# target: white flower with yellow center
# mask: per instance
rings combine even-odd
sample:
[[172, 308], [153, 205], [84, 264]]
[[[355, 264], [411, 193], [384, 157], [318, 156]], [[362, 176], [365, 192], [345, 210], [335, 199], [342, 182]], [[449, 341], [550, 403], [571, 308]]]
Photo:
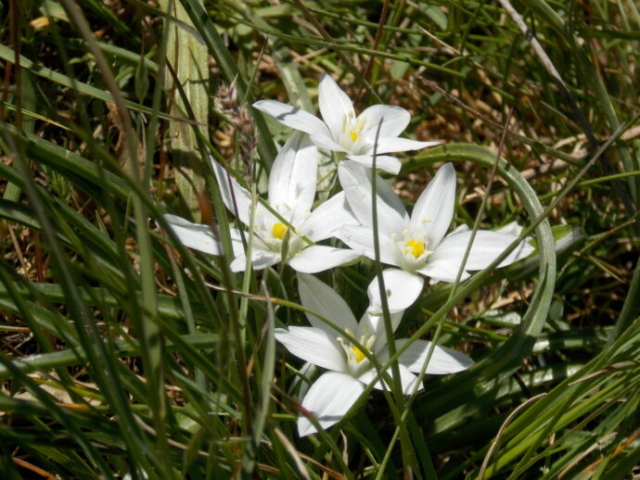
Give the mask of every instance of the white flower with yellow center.
[[[438, 172], [416, 202], [412, 215], [408, 215], [401, 201], [393, 191], [390, 184], [376, 176], [379, 244], [381, 261], [412, 273], [426, 276], [438, 281], [449, 282], [455, 281], [468, 245], [471, 239], [471, 231], [464, 226], [446, 235], [454, 214], [456, 182], [455, 170], [451, 164], [445, 164]], [[339, 174], [349, 205], [361, 225], [347, 225], [335, 235], [346, 244], [369, 258], [375, 259], [372, 214], [372, 198], [371, 171], [352, 163], [340, 165]], [[478, 230], [461, 276], [461, 281], [469, 277], [469, 271], [482, 270], [488, 266], [517, 239], [517, 227], [510, 226], [499, 231]], [[526, 242], [522, 242], [499, 264], [501, 268], [529, 255], [534, 249]]]
[[[320, 154], [305, 134], [296, 133], [287, 141], [273, 163], [268, 186], [268, 205], [277, 215], [260, 203], [253, 205], [250, 192], [241, 186], [223, 167], [213, 160], [212, 164], [225, 205], [235, 215], [238, 220], [248, 227], [252, 225], [251, 216], [253, 212], [253, 231], [251, 255], [251, 263], [254, 269], [261, 269], [280, 263], [286, 263], [299, 272], [316, 273], [355, 260], [360, 254], [352, 250], [315, 244], [330, 237], [338, 226], [357, 223], [346, 207], [344, 193], [334, 196], [311, 212], [316, 191], [317, 165]], [[185, 246], [208, 254], [221, 255], [222, 251], [216, 232], [206, 225], [198, 225], [173, 215], [165, 215], [164, 219], [168, 222], [173, 232]], [[239, 229], [230, 229], [235, 257], [230, 266], [233, 271], [243, 271], [247, 262]]]
[[322, 120], [312, 114], [289, 105], [273, 100], [262, 100], [255, 103], [254, 108], [268, 114], [284, 125], [309, 134], [312, 142], [319, 147], [328, 151], [343, 152], [347, 159], [372, 167], [372, 158], [377, 135], [376, 162], [377, 168], [393, 174], [399, 173], [401, 162], [387, 153], [421, 149], [441, 143], [439, 142], [422, 142], [398, 137], [410, 123], [410, 115], [408, 111], [398, 106], [376, 105], [367, 108], [357, 117], [352, 102], [331, 77], [325, 74], [321, 79], [319, 87], [319, 109], [322, 116]]
[[[312, 327], [298, 327], [292, 326], [287, 329], [276, 329], [275, 338], [286, 347], [289, 352], [307, 362], [327, 370], [309, 388], [302, 401], [302, 407], [315, 416], [320, 424], [325, 429], [338, 422], [356, 401], [367, 385], [371, 384], [378, 374], [370, 359], [375, 359], [378, 364], [383, 365], [389, 358], [381, 304], [382, 300], [377, 277], [368, 287], [370, 305], [358, 323], [346, 302], [331, 288], [311, 275], [298, 274], [300, 298], [305, 307], [318, 315], [306, 314]], [[394, 332], [406, 308], [415, 301], [422, 291], [422, 282], [412, 275], [397, 269], [390, 269], [383, 272], [387, 299]], [[417, 380], [417, 376], [426, 360], [431, 342], [416, 339], [399, 358], [398, 363], [402, 388], [405, 394], [412, 393]], [[459, 372], [471, 366], [474, 362], [466, 355], [444, 347], [436, 346], [425, 371], [429, 374], [446, 374]], [[302, 436], [317, 432], [316, 428], [306, 416], [298, 418], [298, 432]], [[383, 383], [379, 379], [373, 388], [384, 389]], [[335, 328], [322, 321], [319, 316], [333, 322]], [[398, 347], [405, 344], [406, 340], [396, 340]], [[357, 343], [350, 340], [347, 335], [355, 339]]]

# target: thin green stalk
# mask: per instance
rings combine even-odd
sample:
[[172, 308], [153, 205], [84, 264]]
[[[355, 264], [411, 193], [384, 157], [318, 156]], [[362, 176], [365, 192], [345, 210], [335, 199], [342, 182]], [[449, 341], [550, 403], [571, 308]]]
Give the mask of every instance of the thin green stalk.
[[[18, 146], [11, 142], [13, 160], [16, 167], [23, 177], [25, 192], [29, 197], [33, 208], [43, 229], [43, 237], [46, 241], [54, 258], [51, 267], [60, 279], [60, 284], [65, 292], [65, 297], [74, 300], [68, 304], [70, 314], [76, 321], [78, 334], [82, 344], [88, 347], [88, 354], [92, 365], [97, 366], [92, 370], [98, 383], [105, 387], [104, 392], [106, 397], [113, 406], [119, 417], [124, 439], [131, 455], [139, 460], [142, 466], [149, 466], [148, 459], [148, 452], [141, 430], [137, 425], [129, 408], [128, 400], [121, 384], [113, 379], [119, 378], [115, 367], [110, 359], [108, 352], [91, 314], [84, 303], [80, 301], [81, 296], [78, 287], [78, 283], [67, 262], [66, 257], [55, 235], [55, 229], [30, 177], [30, 173], [22, 160], [24, 154], [20, 151]], [[107, 470], [100, 467], [107, 479], [111, 476]], [[81, 435], [76, 437], [82, 446], [83, 442]], [[82, 447], [88, 449], [88, 444]]]
[[[153, 408], [153, 416], [159, 459], [166, 476], [172, 477], [173, 470], [169, 461], [169, 448], [166, 433], [166, 423], [167, 407], [164, 386], [164, 372], [162, 366], [162, 342], [159, 329], [155, 321], [157, 314], [157, 306], [154, 281], [152, 252], [149, 233], [146, 227], [148, 215], [143, 203], [138, 196], [133, 196], [134, 213], [138, 227], [136, 232], [140, 255], [141, 290], [142, 294], [141, 308], [133, 318], [144, 344], [141, 354], [148, 383], [148, 399]], [[89, 24], [74, 0], [63, 0], [67, 13], [74, 22], [87, 42], [89, 47], [95, 58], [104, 80], [114, 99], [119, 117], [123, 127], [123, 133], [128, 151], [129, 169], [136, 184], [140, 181], [137, 162], [137, 144], [129, 113], [124, 103], [124, 98], [100, 49], [96, 44]]]
[[[207, 46], [208, 50], [216, 60], [225, 79], [228, 84], [236, 82], [240, 103], [251, 103], [251, 96], [245, 81], [239, 73], [237, 66], [205, 9], [199, 0], [180, 0], [191, 20]], [[269, 130], [261, 115], [255, 114], [254, 119], [259, 132], [258, 143], [258, 151], [263, 163], [268, 170], [277, 153], [274, 145], [270, 138]]]
[[[371, 173], [372, 179], [372, 220], [374, 255], [376, 264], [376, 275], [381, 298], [382, 310], [386, 335], [388, 340], [387, 345], [390, 357], [394, 358], [396, 351], [393, 326], [390, 315], [384, 280], [382, 273], [382, 267], [379, 236], [377, 202], [377, 183], [376, 165], [378, 138], [385, 118], [381, 118], [377, 128], [373, 152]], [[403, 462], [405, 469], [409, 469], [411, 464], [414, 468], [414, 474], [419, 472], [408, 432], [404, 423], [402, 415], [394, 415], [400, 431], [402, 442]], [[403, 412], [404, 396], [398, 362], [396, 358], [391, 364], [392, 391], [398, 413]], [[378, 475], [385, 470], [386, 463], [382, 463]], [[395, 444], [391, 443], [388, 449], [389, 452]]]
[[640, 258], [639, 256], [624, 302], [623, 306], [613, 331], [610, 337], [609, 341], [612, 342], [616, 340], [637, 320], [640, 313]]

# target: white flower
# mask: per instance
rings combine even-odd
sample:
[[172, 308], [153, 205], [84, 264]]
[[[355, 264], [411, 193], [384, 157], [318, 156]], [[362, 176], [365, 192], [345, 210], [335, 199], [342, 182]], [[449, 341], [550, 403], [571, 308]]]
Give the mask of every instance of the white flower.
[[[472, 233], [466, 226], [457, 229], [446, 237], [454, 212], [456, 181], [455, 170], [450, 163], [441, 168], [416, 202], [410, 218], [401, 201], [392, 190], [389, 184], [378, 176], [376, 182], [377, 188], [378, 232], [381, 262], [396, 266], [406, 271], [430, 277], [438, 281], [451, 282], [455, 281]], [[372, 223], [372, 192], [370, 171], [352, 163], [339, 166], [340, 181], [346, 194], [349, 205], [361, 226], [346, 226], [336, 235], [354, 250], [358, 250], [368, 257], [374, 259], [374, 239]], [[510, 245], [517, 239], [519, 232], [517, 225], [510, 225], [499, 231], [478, 230], [463, 270], [461, 280], [467, 279], [470, 275], [468, 271], [482, 270], [488, 266]], [[526, 242], [522, 242], [500, 263], [499, 268], [508, 265], [529, 255], [534, 249]]]
[[307, 112], [281, 102], [270, 100], [261, 100], [252, 105], [257, 109], [268, 114], [284, 125], [309, 134], [312, 142], [319, 147], [329, 151], [344, 152], [348, 159], [372, 167], [374, 147], [379, 129], [376, 152], [376, 167], [393, 174], [399, 173], [401, 163], [395, 157], [383, 154], [420, 149], [438, 144], [441, 142], [422, 142], [401, 138], [397, 136], [409, 125], [410, 115], [408, 111], [398, 106], [374, 105], [364, 110], [360, 115], [356, 116], [352, 102], [331, 77], [325, 74], [321, 79], [319, 87], [319, 107], [323, 121]]
[[[360, 254], [352, 250], [314, 244], [333, 236], [333, 232], [338, 226], [357, 223], [346, 207], [344, 193], [336, 195], [311, 212], [316, 191], [318, 151], [305, 134], [295, 133], [286, 143], [273, 163], [268, 186], [268, 204], [281, 218], [275, 215], [261, 204], [252, 205], [251, 194], [229, 175], [223, 167], [213, 160], [212, 164], [225, 205], [246, 226], [251, 226], [251, 212], [254, 216], [251, 259], [254, 269], [261, 269], [280, 263], [286, 263], [299, 272], [316, 273], [355, 260]], [[164, 215], [165, 219], [181, 242], [187, 247], [214, 255], [222, 255], [222, 250], [217, 233], [208, 226], [195, 224], [174, 215]], [[230, 229], [235, 257], [230, 266], [233, 271], [243, 271], [247, 262], [239, 229]]]
[[[301, 301], [305, 307], [332, 322], [340, 331], [335, 329], [312, 314], [307, 314], [311, 327], [290, 327], [286, 329], [276, 329], [275, 336], [290, 352], [305, 361], [328, 370], [313, 383], [302, 400], [302, 407], [314, 415], [324, 430], [339, 421], [356, 401], [366, 386], [372, 382], [378, 373], [361, 348], [345, 338], [343, 332], [348, 333], [382, 365], [389, 360], [387, 343], [394, 340], [386, 337], [381, 307], [381, 297], [377, 278], [368, 287], [370, 305], [359, 323], [344, 300], [330, 287], [310, 275], [298, 275]], [[414, 275], [395, 269], [390, 269], [382, 272], [394, 331], [405, 311], [421, 293], [423, 283]], [[420, 372], [431, 345], [429, 341], [415, 340], [398, 359], [403, 393], [408, 394], [413, 391], [417, 377], [413, 372]], [[465, 355], [444, 347], [435, 346], [426, 370], [427, 374], [445, 374], [459, 372], [471, 366], [474, 362]], [[304, 415], [298, 419], [298, 432], [302, 436], [317, 432], [316, 428]], [[384, 389], [383, 384], [379, 379], [373, 388]], [[407, 340], [399, 340], [395, 343], [399, 349]]]

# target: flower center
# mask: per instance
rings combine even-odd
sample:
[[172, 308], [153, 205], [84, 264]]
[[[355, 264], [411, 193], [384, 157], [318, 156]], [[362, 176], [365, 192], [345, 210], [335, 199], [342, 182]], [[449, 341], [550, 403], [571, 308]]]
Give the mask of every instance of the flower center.
[[257, 207], [255, 213], [254, 230], [253, 232], [261, 242], [258, 248], [281, 254], [283, 262], [286, 262], [301, 251], [305, 246], [303, 240], [299, 237], [295, 227], [295, 220], [291, 217], [291, 213], [278, 205], [274, 209], [284, 218], [290, 223], [286, 224], [279, 221], [279, 218], [267, 213], [261, 206]]
[[429, 241], [426, 233], [420, 230], [409, 231], [409, 230], [402, 231], [402, 237], [393, 233], [391, 240], [395, 243], [400, 252], [398, 260], [398, 265], [403, 269], [410, 271], [414, 271], [425, 266], [428, 258], [433, 252], [429, 248]]
[[[337, 341], [341, 344], [347, 356], [348, 362], [352, 363], [352, 367], [355, 368], [365, 364], [362, 362], [366, 360], [366, 352], [370, 353], [376, 339], [375, 335], [370, 335], [366, 333], [357, 338], [359, 343], [364, 349], [364, 350], [341, 337], [337, 337]], [[344, 330], [353, 337], [356, 335], [349, 329]]]
[[365, 353], [356, 346], [351, 345], [351, 349], [355, 360], [358, 365], [362, 360], [366, 358], [366, 357]]
[[288, 228], [284, 224], [280, 223], [274, 223], [272, 229], [272, 235], [276, 238], [282, 240], [285, 236], [287, 232]]
[[339, 143], [345, 148], [353, 153], [356, 153], [364, 147], [363, 140], [364, 142], [363, 132], [367, 126], [367, 122], [366, 118], [362, 117], [355, 118], [352, 114], [343, 116], [343, 123], [341, 136]]
[[422, 255], [425, 251], [425, 242], [420, 241], [415, 239], [412, 239], [405, 243], [404, 254], [412, 254], [416, 259]]

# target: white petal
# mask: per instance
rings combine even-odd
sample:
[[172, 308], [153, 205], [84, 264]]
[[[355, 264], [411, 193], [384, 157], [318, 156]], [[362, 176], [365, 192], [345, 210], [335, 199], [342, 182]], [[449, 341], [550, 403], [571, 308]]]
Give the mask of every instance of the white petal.
[[[430, 258], [429, 261], [423, 268], [418, 269], [418, 273], [437, 281], [450, 283], [455, 282], [458, 275], [458, 271], [460, 268], [460, 258], [457, 261], [441, 260], [432, 261]], [[465, 269], [460, 277], [461, 283], [471, 276]]]
[[462, 224], [458, 226], [455, 229], [449, 233], [449, 236], [460, 233], [470, 231], [471, 229], [466, 224]]
[[[348, 226], [335, 233], [336, 237], [340, 239], [352, 249], [371, 259], [375, 260], [374, 241], [373, 231], [370, 227]], [[380, 261], [386, 264], [399, 266], [401, 252], [397, 246], [388, 235], [379, 235], [380, 253]]]
[[432, 249], [438, 246], [450, 226], [453, 215], [455, 204], [456, 177], [454, 167], [450, 164], [445, 164], [440, 169], [421, 195], [415, 205], [411, 218], [411, 231], [424, 231], [427, 235], [430, 243], [426, 248]]
[[[449, 348], [436, 345], [427, 366], [426, 374], [437, 375], [456, 373], [470, 368], [474, 363], [472, 359], [465, 354]], [[420, 372], [427, 357], [427, 353], [431, 347], [431, 342], [422, 340], [417, 340], [409, 346], [407, 350], [400, 355], [399, 362], [413, 372]], [[409, 340], [406, 339], [396, 340], [396, 348], [399, 349]]]
[[360, 224], [349, 207], [344, 192], [339, 192], [314, 210], [311, 214], [299, 227], [300, 234], [306, 236], [312, 241], [317, 242], [334, 236], [336, 231], [345, 226], [351, 225], [356, 226]]
[[269, 204], [273, 207], [286, 219], [296, 227], [301, 223], [303, 217], [308, 214], [312, 207], [316, 191], [317, 175], [317, 166], [320, 155], [316, 146], [312, 144], [307, 135], [296, 131], [287, 141], [274, 161], [269, 179]]
[[[344, 330], [348, 329], [354, 332], [357, 330], [358, 324], [350, 308], [341, 296], [330, 287], [311, 275], [303, 274], [298, 275], [299, 292], [302, 303], [306, 308], [317, 313]], [[314, 315], [307, 313], [307, 316], [311, 324], [315, 327], [329, 333], [334, 337], [341, 334]]]
[[[510, 245], [515, 241], [518, 237], [480, 229], [476, 234], [469, 256], [465, 265], [465, 270], [482, 270], [490, 264]], [[460, 265], [465, 251], [471, 238], [471, 231], [463, 231], [446, 237], [438, 247], [432, 256], [433, 261], [445, 261], [453, 265]], [[522, 242], [500, 263], [499, 267], [503, 267], [528, 256], [534, 249], [526, 242]]]
[[235, 257], [231, 263], [230, 266], [231, 271], [236, 273], [239, 272], [244, 272], [246, 268], [246, 256], [244, 253]]
[[[273, 252], [267, 249], [261, 249], [256, 244], [257, 238], [254, 237], [251, 256], [251, 264], [254, 270], [260, 270], [277, 264], [281, 262], [281, 256], [279, 253]], [[234, 272], [240, 272], [245, 270], [246, 264], [246, 255], [243, 252], [234, 258], [230, 265], [230, 269]]]
[[402, 107], [385, 105], [374, 105], [367, 108], [359, 115], [358, 120], [365, 119], [366, 125], [363, 134], [373, 143], [377, 134], [379, 124], [382, 120], [382, 125], [380, 128], [379, 138], [390, 137], [396, 137], [405, 130], [410, 121], [410, 115], [408, 111]]
[[[302, 403], [302, 407], [315, 415], [324, 430], [341, 420], [358, 398], [364, 389], [363, 385], [351, 376], [345, 374], [333, 372], [327, 372], [317, 379], [309, 390]], [[298, 420], [298, 432], [301, 437], [318, 432], [312, 423], [302, 415]]]
[[519, 236], [523, 229], [523, 227], [519, 225], [516, 221], [514, 221], [495, 231], [499, 233], [507, 235]]
[[[372, 199], [371, 170], [353, 162], [342, 162], [339, 166], [338, 171], [340, 182], [345, 192], [350, 207], [357, 219], [365, 226], [372, 227]], [[376, 180], [378, 225], [381, 235], [399, 234], [409, 226], [409, 217], [401, 201], [388, 182], [377, 176]]]
[[268, 114], [281, 123], [293, 129], [302, 131], [311, 135], [318, 134], [329, 136], [330, 132], [324, 122], [312, 114], [290, 105], [280, 102], [272, 100], [262, 100], [253, 104], [254, 108]]
[[418, 141], [397, 137], [392, 137], [388, 138], [380, 138], [377, 146], [376, 153], [381, 154], [395, 152], [401, 152], [413, 150], [420, 150], [424, 148], [435, 146], [440, 144], [442, 142], [436, 141]]
[[210, 156], [210, 160], [217, 179], [221, 195], [227, 209], [246, 225], [250, 225], [249, 217], [252, 205], [250, 192], [241, 186], [226, 169], [219, 164]]
[[320, 329], [312, 327], [299, 327], [291, 326], [288, 330], [277, 328], [275, 331], [275, 338], [284, 345], [289, 352], [301, 359], [323, 368], [334, 371], [340, 372], [346, 370], [346, 359], [344, 351], [333, 336]]
[[[403, 364], [398, 364], [403, 394], [408, 394], [412, 392], [418, 377], [412, 373]], [[372, 367], [357, 378], [366, 385], [370, 384], [377, 374], [377, 371]], [[373, 387], [379, 391], [385, 389], [381, 380], [378, 380]], [[389, 377], [393, 378], [392, 370], [390, 367], [387, 371]], [[390, 387], [387, 383], [386, 389], [389, 391]], [[383, 363], [381, 359], [379, 363]]]
[[344, 93], [333, 79], [329, 75], [324, 74], [321, 79], [319, 86], [319, 108], [323, 119], [330, 131], [334, 141], [339, 141], [345, 123], [345, 118], [351, 118], [355, 119], [355, 113], [351, 99]]
[[222, 255], [222, 247], [211, 228], [207, 225], [201, 224], [196, 224], [177, 216], [165, 213], [164, 217], [173, 232], [178, 238], [182, 244], [189, 248], [213, 255]]
[[[384, 318], [382, 313], [368, 310], [362, 317], [359, 323], [356, 338], [361, 338], [362, 335], [370, 336], [375, 335], [375, 341], [371, 348], [371, 352], [375, 355], [379, 355], [386, 347], [387, 343], [387, 338]], [[390, 313], [390, 318], [392, 330], [394, 333], [402, 318], [404, 311], [402, 310], [394, 313]]]
[[[385, 286], [387, 300], [390, 313], [408, 309], [417, 299], [421, 294], [424, 282], [423, 278], [418, 275], [398, 269], [385, 269], [382, 273]], [[382, 303], [378, 279], [376, 276], [368, 287], [368, 295], [370, 302], [369, 311], [376, 312], [382, 312]]]
[[360, 257], [360, 253], [350, 249], [345, 249], [319, 245], [312, 245], [305, 248], [291, 259], [288, 263], [294, 270], [301, 273], [314, 274], [336, 267], [355, 260]]
[[[380, 170], [395, 175], [399, 173], [402, 165], [398, 159], [392, 156], [384, 155], [376, 155], [376, 159], [375, 166], [376, 170]], [[373, 149], [369, 155], [356, 155], [348, 154], [347, 159], [365, 166], [369, 168], [373, 168]]]
[[316, 378], [319, 367], [308, 362], [305, 362], [298, 370], [298, 376], [293, 379], [290, 387], [290, 391], [294, 392], [295, 397], [300, 403], [312, 385], [309, 379]]
[[336, 142], [330, 137], [328, 129], [327, 128], [326, 132], [318, 132], [310, 135], [311, 141], [320, 148], [330, 151], [347, 152], [345, 148]]

